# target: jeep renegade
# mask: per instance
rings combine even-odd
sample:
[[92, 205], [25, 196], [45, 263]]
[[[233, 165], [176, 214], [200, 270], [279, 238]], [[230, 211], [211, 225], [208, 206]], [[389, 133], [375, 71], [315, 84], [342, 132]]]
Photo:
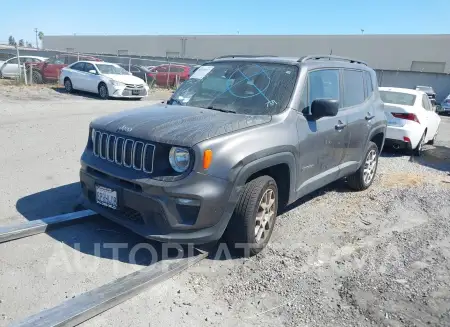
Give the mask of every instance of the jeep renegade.
[[189, 80], [185, 81], [166, 103], [122, 112], [97, 119], [90, 124], [88, 142], [81, 159], [80, 177], [85, 206], [147, 238], [167, 242], [202, 244], [218, 240], [223, 236], [231, 246], [247, 245], [247, 255], [254, 255], [264, 248], [271, 235], [279, 209], [294, 202], [301, 197], [338, 179], [346, 177], [348, 186], [356, 190], [364, 190], [372, 184], [377, 169], [378, 157], [385, 140], [386, 120], [378, 90], [375, 72], [362, 61], [334, 56], [310, 56], [299, 58], [229, 56], [216, 59], [199, 67]]

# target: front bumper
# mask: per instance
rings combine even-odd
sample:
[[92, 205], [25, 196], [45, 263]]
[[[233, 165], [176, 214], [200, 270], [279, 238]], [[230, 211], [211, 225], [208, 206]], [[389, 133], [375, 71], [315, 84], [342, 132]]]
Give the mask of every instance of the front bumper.
[[[127, 180], [111, 176], [95, 168], [82, 164], [80, 175], [84, 206], [95, 211], [101, 215], [147, 238], [165, 242], [188, 244], [202, 244], [220, 239], [234, 210], [235, 204], [230, 201], [231, 197], [232, 184], [225, 180], [193, 172], [183, 179], [175, 182], [166, 182], [147, 180]], [[117, 191], [118, 203], [118, 209], [111, 209], [96, 203], [96, 185], [107, 187]], [[188, 205], [180, 203], [180, 199], [193, 199], [199, 205]]]
[[148, 96], [148, 93], [149, 89], [147, 85], [145, 85], [141, 88], [130, 88], [123, 86], [119, 86], [109, 85], [108, 87], [109, 95], [110, 97], [131, 98], [140, 98]]

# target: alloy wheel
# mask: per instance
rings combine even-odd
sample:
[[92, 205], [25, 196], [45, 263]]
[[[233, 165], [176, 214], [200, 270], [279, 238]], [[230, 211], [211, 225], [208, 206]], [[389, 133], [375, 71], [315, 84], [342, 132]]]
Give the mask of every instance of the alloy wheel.
[[371, 149], [373, 150], [370, 150], [366, 157], [366, 160], [364, 164], [363, 177], [364, 182], [366, 185], [370, 183], [374, 177], [376, 169], [377, 163], [377, 153], [375, 149]]
[[261, 198], [256, 216], [255, 223], [255, 243], [262, 243], [269, 234], [270, 228], [274, 218], [276, 214], [275, 209], [275, 194], [274, 189], [268, 188], [265, 192]]

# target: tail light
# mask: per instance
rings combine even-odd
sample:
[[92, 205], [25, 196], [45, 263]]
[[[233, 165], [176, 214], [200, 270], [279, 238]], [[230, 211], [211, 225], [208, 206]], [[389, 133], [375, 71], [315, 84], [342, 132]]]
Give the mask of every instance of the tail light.
[[401, 119], [409, 120], [414, 121], [420, 124], [420, 122], [415, 114], [407, 113], [390, 113], [395, 117]]

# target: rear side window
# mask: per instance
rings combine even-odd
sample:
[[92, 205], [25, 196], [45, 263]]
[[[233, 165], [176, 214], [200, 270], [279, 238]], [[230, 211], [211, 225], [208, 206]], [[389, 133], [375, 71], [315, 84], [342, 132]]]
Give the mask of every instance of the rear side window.
[[363, 103], [365, 99], [365, 91], [363, 77], [363, 72], [354, 70], [343, 70], [343, 88], [344, 92], [343, 101], [343, 107], [349, 107], [357, 105]]
[[370, 97], [373, 93], [373, 82], [371, 76], [371, 75], [369, 72], [365, 71], [364, 74], [365, 96], [366, 99]]
[[6, 63], [11, 64], [18, 64], [18, 59], [16, 58], [12, 59], [11, 59]]
[[425, 110], [430, 110], [432, 109], [431, 106], [429, 99], [427, 95], [423, 95], [422, 98], [422, 105], [424, 109], [425, 107]]
[[76, 63], [70, 67], [70, 68], [74, 70], [83, 71], [84, 69], [84, 67], [85, 63], [81, 62], [77, 62], [79, 63]]
[[85, 63], [84, 70], [84, 71], [89, 72], [91, 70], [97, 71], [96, 70], [93, 64], [89, 63]]
[[310, 107], [312, 102], [317, 99], [326, 99], [339, 100], [339, 70], [335, 69], [327, 69], [321, 70], [311, 71], [308, 76], [308, 86], [309, 90], [308, 95], [308, 106]]

